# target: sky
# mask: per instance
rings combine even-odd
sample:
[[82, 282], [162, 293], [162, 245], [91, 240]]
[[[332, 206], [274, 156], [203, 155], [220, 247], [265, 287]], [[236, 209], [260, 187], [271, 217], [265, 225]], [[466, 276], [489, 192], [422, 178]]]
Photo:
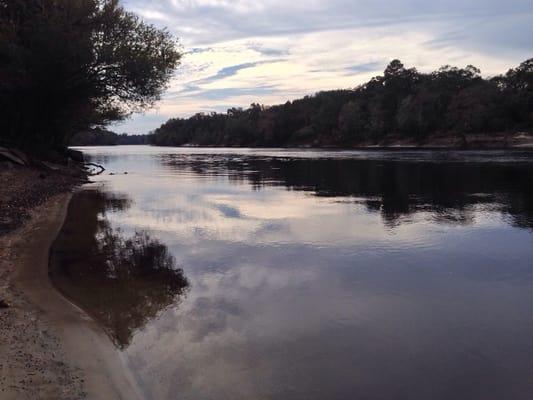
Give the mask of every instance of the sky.
[[533, 0], [523, 0], [260, 0], [123, 0], [123, 7], [138, 14], [147, 22], [167, 29], [178, 37], [183, 54], [182, 62], [162, 99], [155, 108], [112, 127], [115, 132], [134, 134], [148, 133], [170, 118], [187, 117], [199, 112], [223, 112], [232, 107], [247, 107], [253, 102], [272, 106], [324, 90], [352, 88], [381, 73], [392, 59], [398, 58], [407, 66], [426, 72], [447, 64], [463, 67], [471, 63], [480, 68], [484, 77], [500, 74], [533, 56]]

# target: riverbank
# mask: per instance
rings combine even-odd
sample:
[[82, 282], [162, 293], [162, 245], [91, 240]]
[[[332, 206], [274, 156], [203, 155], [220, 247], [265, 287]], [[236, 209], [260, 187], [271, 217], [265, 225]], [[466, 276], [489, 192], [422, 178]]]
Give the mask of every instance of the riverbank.
[[[483, 134], [467, 134], [461, 135], [445, 133], [427, 136], [422, 139], [391, 134], [377, 140], [362, 140], [341, 144], [332, 142], [330, 138], [302, 141], [291, 141], [275, 147], [280, 148], [330, 149], [349, 150], [456, 150], [507, 150], [533, 148], [533, 132], [503, 132], [489, 135]], [[197, 147], [214, 148], [268, 148], [272, 146], [255, 145], [251, 142], [245, 145], [225, 144], [192, 143], [188, 142], [178, 144], [171, 142], [167, 144], [162, 143], [150, 144], [157, 147], [186, 147], [193, 148]], [[81, 147], [88, 146], [114, 146], [115, 144], [100, 143], [82, 144], [76, 143], [72, 145]]]
[[64, 221], [72, 189], [80, 182], [79, 178], [69, 178], [64, 175], [52, 173], [47, 174], [45, 183], [38, 179], [41, 172], [27, 168], [17, 168], [0, 172], [1, 233], [0, 238], [0, 298], [7, 306], [0, 309], [0, 396], [1, 400], [38, 399], [136, 399], [141, 398], [123, 361], [110, 340], [100, 327], [80, 309], [73, 305], [53, 288], [48, 278], [48, 260], [49, 250]]
[[386, 149], [391, 148], [430, 149], [471, 150], [483, 150], [512, 149], [529, 148], [533, 147], [533, 134], [526, 132], [520, 132], [516, 133], [502, 133], [489, 135], [477, 134], [452, 135], [448, 134], [426, 136], [423, 140], [416, 140], [416, 138], [407, 138], [397, 135], [391, 135], [387, 136], [377, 143], [362, 143], [360, 147], [365, 148], [374, 147]]

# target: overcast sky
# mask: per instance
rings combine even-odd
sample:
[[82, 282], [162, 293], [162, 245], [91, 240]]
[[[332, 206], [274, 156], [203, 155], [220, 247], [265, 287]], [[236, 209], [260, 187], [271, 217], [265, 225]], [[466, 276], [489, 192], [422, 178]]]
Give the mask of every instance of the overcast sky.
[[409, 67], [413, 66], [422, 71], [429, 71], [445, 64], [464, 66], [471, 64], [478, 66], [486, 76], [499, 74], [533, 56], [533, 0], [521, 0], [278, 0], [122, 0], [125, 7], [143, 17], [146, 21], [168, 29], [180, 38], [184, 54], [183, 61], [162, 101], [152, 110], [143, 115], [137, 115], [124, 123], [111, 128], [117, 132], [146, 133], [172, 117], [186, 117], [198, 112], [223, 111], [234, 106], [247, 107], [253, 102], [269, 105], [280, 103], [322, 90], [354, 87], [381, 73], [390, 59], [399, 58]]

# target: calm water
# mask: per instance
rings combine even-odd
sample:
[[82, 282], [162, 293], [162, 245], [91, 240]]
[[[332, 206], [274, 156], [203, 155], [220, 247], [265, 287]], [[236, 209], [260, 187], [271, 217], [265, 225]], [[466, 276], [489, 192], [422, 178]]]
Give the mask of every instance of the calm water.
[[496, 152], [359, 152], [115, 147], [83, 149], [94, 161], [105, 165], [107, 172], [73, 198], [66, 223], [51, 255], [51, 276], [57, 287], [101, 322], [125, 356], [148, 399], [260, 399], [344, 400], [439, 399], [533, 399], [533, 154]]

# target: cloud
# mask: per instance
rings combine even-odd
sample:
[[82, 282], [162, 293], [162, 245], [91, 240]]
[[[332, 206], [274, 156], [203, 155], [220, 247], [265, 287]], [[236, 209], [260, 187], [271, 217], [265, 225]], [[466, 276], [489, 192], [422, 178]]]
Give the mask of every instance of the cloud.
[[184, 54], [186, 55], [191, 54], [195, 54], [200, 53], [209, 52], [213, 51], [213, 49], [209, 47], [202, 48], [198, 47], [194, 48], [191, 48], [187, 50]]
[[261, 65], [266, 64], [270, 64], [282, 61], [284, 60], [271, 60], [269, 61], [265, 61], [251, 62], [225, 67], [221, 69], [214, 75], [192, 82], [193, 86], [212, 83], [236, 75], [240, 71], [246, 69], [252, 68]]
[[[207, 98], [214, 101], [229, 100], [241, 96], [248, 96], [263, 97], [261, 96], [277, 93], [278, 91], [275, 87], [271, 86], [261, 86], [263, 87], [247, 88], [235, 88], [217, 89], [199, 90], [199, 94], [204, 98]], [[231, 107], [222, 107], [223, 111], [224, 110]]]
[[252, 42], [247, 44], [248, 48], [266, 56], [284, 56], [289, 55], [288, 49], [270, 47], [266, 47], [264, 44], [256, 42]]
[[161, 24], [161, 16], [170, 21], [169, 28], [183, 37], [185, 41], [204, 44], [222, 41], [272, 35], [287, 34], [372, 26], [390, 26], [400, 23], [433, 20], [455, 20], [523, 15], [532, 13], [532, 5], [530, 0], [513, 0], [505, 2], [494, 0], [450, 0], [435, 2], [412, 0], [296, 0], [289, 2], [278, 0], [266, 0], [259, 2], [243, 0], [228, 1], [182, 0], [126, 0], [126, 6], [156, 23]]
[[375, 71], [382, 68], [384, 63], [380, 62], [368, 62], [370, 63], [366, 63], [354, 65], [346, 68], [347, 72], [352, 72], [357, 74], [362, 73]]
[[529, 0], [512, 0], [505, 2], [493, 0], [448, 0], [437, 2], [414, 0], [294, 0], [290, 2], [279, 0], [266, 0], [259, 2], [239, 0], [125, 0], [124, 5], [157, 26], [166, 27], [180, 37], [184, 49], [183, 63], [164, 98], [156, 109], [124, 123], [118, 127], [129, 132], [142, 133], [148, 126], [153, 129], [163, 117], [185, 116], [204, 111], [222, 111], [231, 106], [247, 106], [251, 103], [276, 104], [322, 90], [354, 87], [381, 72], [390, 59], [399, 58], [407, 65], [426, 71], [448, 64], [463, 66], [469, 64], [478, 65], [486, 76], [501, 73], [533, 55], [533, 3]]

